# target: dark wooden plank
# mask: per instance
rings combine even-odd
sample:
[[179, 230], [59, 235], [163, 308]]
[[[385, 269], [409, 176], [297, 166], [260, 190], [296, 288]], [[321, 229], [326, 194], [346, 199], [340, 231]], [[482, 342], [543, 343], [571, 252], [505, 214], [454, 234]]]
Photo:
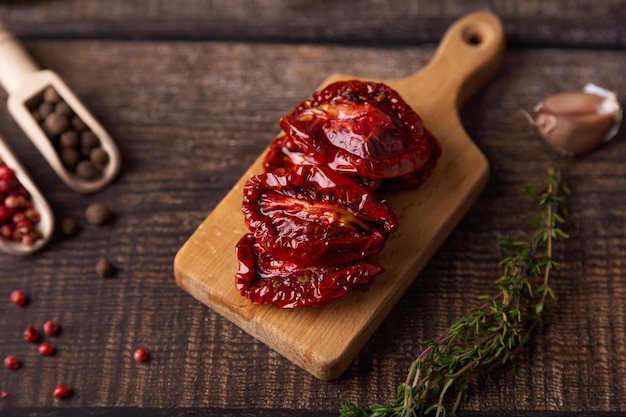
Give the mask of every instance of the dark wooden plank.
[[148, 2], [128, 2], [121, 0], [110, 0], [105, 8], [96, 0], [68, 0], [61, 2], [26, 1], [0, 4], [0, 16], [21, 36], [26, 38], [151, 39], [258, 41], [274, 42], [368, 44], [392, 45], [436, 43], [452, 21], [465, 14], [480, 10], [488, 10], [502, 17], [511, 46], [536, 46], [602, 48], [623, 48], [626, 44], [626, 8], [620, 0], [599, 1], [583, 0], [565, 0], [512, 2], [507, 0], [442, 2], [437, 0], [380, 2], [371, 0], [356, 3], [319, 1], [283, 0], [273, 2], [215, 1], [182, 0], [174, 3], [166, 0], [152, 0]]
[[[325, 417], [338, 416], [337, 412], [325, 411], [293, 410], [257, 408], [245, 409], [221, 408], [132, 408], [126, 407], [102, 408], [56, 408], [50, 407], [48, 408], [27, 408], [3, 412], [3, 416], [10, 417], [121, 417], [290, 417], [294, 416], [303, 417]], [[486, 412], [464, 411], [462, 415], [466, 417], [558, 417], [563, 415], [555, 412], [535, 411], [514, 411]], [[572, 417], [616, 417], [622, 415], [618, 413], [603, 413], [576, 412], [567, 414]]]
[[[81, 219], [83, 233], [71, 239], [58, 236], [48, 249], [28, 259], [15, 259], [0, 253], [0, 295], [0, 355], [15, 354], [25, 362], [22, 370], [0, 372], [0, 387], [10, 394], [0, 401], [0, 410], [118, 406], [124, 407], [309, 410], [332, 415], [347, 398], [360, 404], [389, 401], [424, 340], [433, 337], [491, 287], [499, 272], [496, 237], [524, 231], [524, 223], [534, 211], [520, 192], [525, 181], [540, 177], [548, 166], [558, 167], [572, 184], [570, 239], [557, 253], [563, 269], [553, 280], [559, 299], [546, 318], [548, 326], [515, 369], [497, 373], [492, 382], [478, 381], [466, 409], [499, 415], [500, 410], [517, 410], [518, 415], [558, 412], [620, 413], [626, 410], [626, 353], [625, 256], [626, 238], [623, 231], [626, 185], [624, 133], [589, 157], [569, 160], [546, 149], [519, 111], [529, 110], [548, 93], [578, 88], [588, 80], [618, 91], [626, 91], [622, 70], [626, 64], [626, 52], [599, 51], [509, 50], [500, 76], [461, 111], [467, 130], [491, 162], [492, 176], [485, 192], [341, 379], [326, 384], [308, 375], [183, 293], [175, 284], [171, 268], [175, 252], [276, 133], [276, 120], [304, 98], [330, 73], [343, 72], [374, 78], [396, 78], [416, 71], [431, 58], [432, 48], [375, 48], [222, 43], [43, 41], [26, 43], [41, 65], [58, 71], [110, 131], [122, 150], [124, 161], [121, 176], [111, 187], [93, 196], [79, 196], [66, 188], [23, 136], [3, 106], [0, 110], [0, 133], [12, 145], [48, 197], [58, 216], [71, 215]], [[39, 325], [48, 319], [58, 320], [64, 331], [56, 340], [58, 355], [45, 359], [20, 338], [26, 325]], [[91, 201], [105, 201], [116, 214], [115, 222], [100, 229], [86, 225], [81, 214]], [[121, 269], [113, 279], [99, 279], [94, 271], [96, 260], [105, 255]], [[61, 381], [74, 386], [75, 395], [64, 402], [53, 401], [50, 390]], [[11, 289], [23, 287], [33, 299], [24, 310], [7, 301]], [[153, 359], [144, 365], [132, 362], [131, 353], [138, 345], [150, 350]]]
[[[294, 416], [307, 417], [324, 417], [337, 416], [338, 412], [301, 410], [271, 409], [250, 409], [208, 408], [130, 408], [126, 407], [104, 408], [58, 408], [51, 407], [47, 408], [29, 408], [5, 411], [2, 416], [11, 417], [106, 417], [112, 416], [119, 417], [290, 417]], [[528, 417], [529, 413], [517, 412], [479, 412], [465, 411], [462, 416], [469, 417]], [[616, 417], [622, 415], [617, 413], [602, 413], [576, 412], [568, 415], [572, 417]], [[562, 415], [554, 412], [533, 412], [532, 417], [558, 417]]]
[[[315, 20], [224, 21], [211, 18], [202, 21], [168, 20], [128, 21], [122, 24], [99, 20], [90, 20], [35, 23], [13, 22], [14, 31], [25, 39], [78, 39], [148, 40], [227, 41], [247, 42], [314, 43], [376, 45], [413, 45], [437, 42], [454, 19], [450, 18], [401, 19], [385, 20], [378, 19], [329, 21], [325, 19]], [[600, 18], [588, 18], [583, 21], [554, 18], [502, 18], [508, 38], [507, 43], [515, 47], [545, 47], [618, 49], [626, 46], [626, 28], [623, 18], [604, 17]]]
[[[294, 410], [278, 409], [252, 409], [204, 408], [131, 408], [126, 407], [104, 408], [60, 408], [50, 407], [46, 408], [29, 408], [4, 411], [2, 416], [11, 417], [106, 417], [112, 416], [119, 417], [290, 417], [295, 415]], [[336, 416], [337, 412], [299, 410], [296, 415], [304, 417], [325, 417]]]
[[[365, 0], [357, 2], [345, 1], [333, 1], [279, 0], [250, 2], [245, 0], [182, 0], [174, 4], [165, 0], [152, 0], [130, 4], [121, 0], [110, 0], [104, 8], [97, 0], [65, 0], [61, 2], [32, 0], [12, 1], [2, 1], [8, 16], [30, 21], [57, 21], [67, 19], [94, 18], [99, 16], [103, 20], [119, 19], [123, 21], [135, 18], [146, 20], [169, 17], [175, 19], [200, 20], [207, 17], [237, 21], [247, 20], [296, 19], [306, 18], [314, 20], [324, 16], [333, 20], [368, 19], [431, 18], [443, 17], [451, 18], [478, 10], [489, 10], [504, 17], [560, 17], [564, 19], [595, 18], [612, 16], [616, 18], [625, 14], [621, 0], [606, 0], [601, 2], [590, 0], [530, 0], [522, 2], [512, 2], [504, 0], [480, 0], [469, 2], [461, 0], [452, 0], [443, 2], [434, 0], [420, 0], [416, 1], [394, 0], [383, 2], [376, 0]], [[32, 16], [26, 16], [25, 11], [32, 12]]]

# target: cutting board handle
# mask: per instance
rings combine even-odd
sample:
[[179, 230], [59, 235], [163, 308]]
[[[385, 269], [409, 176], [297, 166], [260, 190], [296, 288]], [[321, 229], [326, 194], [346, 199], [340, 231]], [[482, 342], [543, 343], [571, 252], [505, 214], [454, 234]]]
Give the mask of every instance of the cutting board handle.
[[[505, 46], [505, 37], [503, 27], [498, 17], [488, 12], [477, 12], [465, 16], [454, 22], [446, 32], [429, 64], [418, 73], [407, 78], [407, 83], [412, 83], [417, 78], [431, 80], [439, 80], [438, 86], [428, 86], [432, 88], [443, 89], [454, 94], [454, 97], [446, 96], [454, 101], [454, 106], [458, 109], [464, 104], [466, 100], [484, 86], [496, 73], [499, 69], [503, 58]], [[422, 87], [426, 87], [421, 83], [417, 83]], [[443, 98], [447, 95], [437, 95]]]

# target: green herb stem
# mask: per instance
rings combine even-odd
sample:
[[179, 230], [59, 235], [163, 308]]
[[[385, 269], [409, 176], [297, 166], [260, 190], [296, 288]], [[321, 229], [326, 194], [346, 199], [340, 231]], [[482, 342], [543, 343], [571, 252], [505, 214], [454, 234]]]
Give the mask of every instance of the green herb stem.
[[500, 246], [511, 253], [500, 262], [504, 273], [495, 282], [499, 289], [497, 296], [481, 296], [482, 305], [471, 309], [463, 316], [452, 324], [439, 338], [425, 342], [425, 348], [411, 364], [406, 380], [398, 388], [395, 402], [387, 405], [375, 404], [362, 409], [349, 401], [343, 404], [340, 411], [342, 417], [393, 417], [427, 416], [444, 417], [454, 415], [458, 408], [469, 397], [468, 386], [471, 379], [479, 375], [487, 375], [495, 368], [511, 362], [516, 359], [534, 332], [542, 326], [542, 316], [547, 301], [555, 296], [549, 285], [551, 271], [559, 267], [552, 258], [554, 241], [570, 237], [560, 228], [567, 215], [562, 195], [569, 194], [568, 188], [557, 180], [555, 172], [551, 168], [548, 172], [548, 182], [542, 194], [537, 195], [537, 187], [530, 185], [525, 186], [526, 193], [539, 200], [540, 214], [531, 222], [534, 232], [525, 240], [518, 240], [508, 237], [499, 238]]

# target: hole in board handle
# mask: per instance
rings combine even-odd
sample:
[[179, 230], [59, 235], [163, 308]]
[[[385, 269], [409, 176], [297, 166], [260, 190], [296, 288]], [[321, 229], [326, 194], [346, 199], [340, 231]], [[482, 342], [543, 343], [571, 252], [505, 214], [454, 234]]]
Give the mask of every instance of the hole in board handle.
[[488, 25], [480, 23], [474, 23], [468, 27], [463, 30], [462, 37], [463, 41], [470, 46], [476, 47], [479, 46], [488, 40], [490, 34]]

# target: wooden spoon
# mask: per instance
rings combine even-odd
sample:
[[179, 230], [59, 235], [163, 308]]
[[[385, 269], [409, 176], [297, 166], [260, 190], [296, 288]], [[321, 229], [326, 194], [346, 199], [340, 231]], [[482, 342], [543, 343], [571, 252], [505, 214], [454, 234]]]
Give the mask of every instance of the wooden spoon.
[[[17, 38], [0, 22], [0, 82], [9, 95], [8, 102], [8, 108], [13, 117], [22, 129], [43, 155], [54, 170], [67, 186], [80, 193], [92, 193], [105, 187], [115, 178], [119, 171], [121, 163], [120, 153], [114, 141], [106, 131], [62, 79], [54, 72], [50, 70], [43, 70], [37, 65]], [[65, 102], [70, 106], [73, 111], [99, 139], [102, 147], [109, 154], [109, 160], [103, 170], [102, 174], [94, 179], [83, 179], [66, 169], [52, 143], [42, 128], [32, 115], [28, 105], [42, 97], [44, 90], [48, 87], [53, 87]]]
[[0, 157], [8, 167], [12, 169], [20, 183], [26, 188], [30, 195], [33, 206], [39, 213], [41, 217], [40, 222], [35, 226], [42, 236], [31, 245], [26, 245], [20, 242], [12, 241], [6, 239], [0, 238], [0, 250], [12, 255], [29, 255], [43, 248], [50, 240], [54, 232], [55, 219], [52, 211], [47, 201], [43, 195], [39, 190], [15, 155], [0, 136]]

